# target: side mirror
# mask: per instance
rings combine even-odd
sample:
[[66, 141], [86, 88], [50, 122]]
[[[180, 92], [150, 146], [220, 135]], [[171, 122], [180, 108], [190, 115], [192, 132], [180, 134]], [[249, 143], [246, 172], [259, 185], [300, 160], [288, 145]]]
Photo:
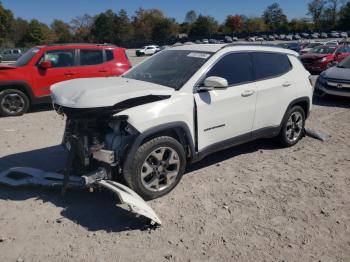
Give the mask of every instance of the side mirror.
[[209, 76], [211, 77], [207, 77], [204, 81], [204, 85], [199, 88], [200, 90], [211, 91], [209, 90], [220, 89], [226, 89], [228, 86], [228, 82], [225, 78], [213, 76]]
[[46, 69], [44, 70], [51, 68], [52, 68], [52, 62], [48, 60], [47, 60], [40, 62], [39, 67], [42, 69]]

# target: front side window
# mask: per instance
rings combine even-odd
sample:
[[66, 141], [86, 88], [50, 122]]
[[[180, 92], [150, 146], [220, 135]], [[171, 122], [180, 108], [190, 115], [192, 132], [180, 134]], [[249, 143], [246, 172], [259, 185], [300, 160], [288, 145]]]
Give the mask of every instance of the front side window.
[[253, 81], [252, 65], [250, 53], [232, 53], [225, 56], [218, 61], [206, 75], [206, 77], [215, 76], [224, 78], [228, 81], [228, 85], [236, 85], [245, 83]]
[[101, 50], [95, 49], [97, 50], [89, 49], [81, 49], [80, 52], [80, 64], [81, 66], [94, 65], [101, 64], [104, 62], [103, 59], [103, 51]]
[[151, 57], [142, 63], [136, 66], [125, 74], [123, 77], [148, 82], [165, 86], [176, 89], [180, 89], [204, 64], [211, 56], [213, 53], [207, 52], [184, 50], [165, 50]]
[[53, 68], [70, 67], [74, 66], [74, 62], [75, 50], [73, 49], [66, 49], [64, 50], [52, 50], [48, 51], [43, 55], [39, 61], [39, 63], [42, 61], [51, 61], [51, 63]]
[[291, 70], [292, 66], [288, 57], [286, 54], [257, 52], [252, 54], [253, 59], [254, 71], [255, 80], [260, 80], [269, 78], [279, 76], [286, 73]]

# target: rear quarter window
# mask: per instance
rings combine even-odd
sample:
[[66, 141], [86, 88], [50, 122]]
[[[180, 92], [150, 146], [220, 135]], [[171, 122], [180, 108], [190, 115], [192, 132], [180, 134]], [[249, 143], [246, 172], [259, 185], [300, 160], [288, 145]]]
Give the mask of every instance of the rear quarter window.
[[291, 62], [286, 54], [256, 52], [258, 53], [253, 53], [253, 59], [254, 77], [256, 81], [275, 77], [280, 76], [290, 71], [292, 68]]
[[80, 64], [81, 66], [85, 66], [101, 64], [104, 62], [103, 59], [103, 50], [99, 49], [80, 49]]
[[105, 50], [106, 54], [106, 61], [110, 61], [114, 59], [114, 55], [112, 50], [108, 49]]

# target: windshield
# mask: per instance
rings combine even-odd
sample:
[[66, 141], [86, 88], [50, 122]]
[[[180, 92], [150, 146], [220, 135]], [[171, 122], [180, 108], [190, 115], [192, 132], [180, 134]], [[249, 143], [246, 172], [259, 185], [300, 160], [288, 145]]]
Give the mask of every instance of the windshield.
[[350, 56], [340, 62], [337, 66], [337, 67], [341, 68], [345, 68], [350, 69]]
[[336, 48], [333, 48], [325, 46], [320, 46], [313, 48], [310, 52], [310, 53], [323, 54], [330, 54], [334, 53], [335, 49]]
[[162, 85], [176, 89], [180, 89], [193, 75], [210, 57], [213, 53], [182, 50], [165, 50], [154, 56], [127, 72], [123, 77], [152, 83]]
[[25, 53], [16, 61], [14, 65], [17, 66], [23, 66], [29, 63], [29, 62], [40, 50], [39, 48], [35, 47], [29, 50]]

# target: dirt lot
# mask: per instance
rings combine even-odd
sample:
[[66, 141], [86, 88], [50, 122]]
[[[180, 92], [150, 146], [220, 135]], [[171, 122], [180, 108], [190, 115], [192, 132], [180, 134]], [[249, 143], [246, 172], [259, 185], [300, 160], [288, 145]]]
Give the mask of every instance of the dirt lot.
[[[171, 194], [150, 203], [163, 222], [163, 226], [155, 230], [147, 228], [147, 223], [119, 207], [115, 207], [112, 196], [104, 192], [89, 193], [84, 191], [70, 190], [65, 198], [60, 197], [59, 191], [30, 188], [16, 189], [0, 186], [0, 261], [200, 261], [350, 261], [350, 103], [349, 99], [329, 98], [317, 100], [307, 126], [331, 135], [331, 140], [323, 142], [307, 137], [294, 147], [283, 150], [266, 139], [214, 154], [192, 167], [175, 190]], [[30, 113], [18, 118], [0, 118], [0, 170], [15, 166], [30, 166], [56, 171], [61, 169], [65, 156], [59, 146], [65, 121], [47, 106], [41, 106], [33, 109]]]

